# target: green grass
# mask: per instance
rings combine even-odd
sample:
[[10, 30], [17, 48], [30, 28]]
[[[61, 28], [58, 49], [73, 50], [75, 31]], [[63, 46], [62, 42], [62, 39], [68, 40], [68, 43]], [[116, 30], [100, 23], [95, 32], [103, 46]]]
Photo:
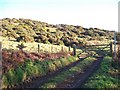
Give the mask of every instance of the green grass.
[[104, 88], [116, 88], [120, 87], [120, 79], [119, 81], [117, 77], [113, 77], [109, 72], [109, 71], [111, 68], [110, 67], [112, 59], [112, 57], [106, 56], [103, 60], [101, 64], [101, 66], [95, 74], [91, 77], [89, 79], [82, 87], [85, 88], [99, 88], [97, 89]]
[[61, 73], [55, 77], [48, 80], [48, 82], [42, 85], [40, 88], [54, 88], [60, 83], [67, 79], [69, 77], [73, 75], [78, 72], [83, 72], [85, 67], [90, 65], [95, 59], [96, 58], [90, 57], [87, 58], [79, 63], [78, 65], [71, 68], [66, 71]]
[[34, 62], [30, 60], [26, 60], [25, 63], [20, 66], [14, 70], [12, 69], [9, 70], [8, 73], [7, 73], [2, 76], [2, 80], [3, 82], [2, 87], [5, 88], [9, 85], [13, 85], [17, 83], [23, 82], [24, 81], [28, 78], [39, 76], [40, 77], [47, 74], [51, 72], [53, 72], [65, 66], [69, 65], [69, 64], [78, 60], [77, 57], [76, 57], [71, 56], [67, 58], [63, 58], [51, 60], [47, 60], [42, 62], [38, 60], [37, 60]]

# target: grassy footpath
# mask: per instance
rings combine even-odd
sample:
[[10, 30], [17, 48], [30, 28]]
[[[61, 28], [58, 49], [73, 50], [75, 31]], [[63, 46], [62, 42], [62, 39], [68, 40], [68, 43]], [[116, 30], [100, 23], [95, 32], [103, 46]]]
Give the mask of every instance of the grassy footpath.
[[7, 88], [9, 86], [14, 86], [14, 84], [18, 84], [27, 80], [28, 79], [32, 78], [33, 77], [40, 77], [45, 75], [49, 73], [51, 73], [70, 64], [78, 60], [80, 60], [76, 57], [71, 56], [67, 58], [62, 58], [51, 60], [47, 60], [42, 62], [38, 60], [34, 61], [34, 62], [31, 60], [26, 60], [24, 64], [20, 65], [18, 68], [14, 69], [11, 68], [6, 74], [2, 75], [2, 88]]
[[49, 81], [38, 88], [56, 88], [57, 85], [66, 80], [67, 80], [68, 77], [70, 77], [76, 73], [81, 72], [81, 73], [85, 71], [84, 70], [87, 66], [91, 65], [91, 63], [95, 60], [97, 60], [93, 57], [89, 57], [87, 58], [79, 63], [79, 64], [71, 68], [64, 72], [63, 72], [57, 76], [48, 80]]
[[100, 67], [96, 73], [91, 77], [90, 77], [86, 83], [81, 87], [84, 88], [99, 88], [97, 89], [104, 88], [120, 88], [120, 81], [117, 76], [115, 76], [113, 77], [110, 73], [110, 71], [113, 69], [111, 67], [112, 57], [106, 56], [103, 60]]

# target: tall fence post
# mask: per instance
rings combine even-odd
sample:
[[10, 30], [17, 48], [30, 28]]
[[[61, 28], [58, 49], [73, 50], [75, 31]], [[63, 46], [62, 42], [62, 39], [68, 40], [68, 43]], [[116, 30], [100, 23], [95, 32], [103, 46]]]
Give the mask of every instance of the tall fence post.
[[112, 41], [110, 44], [110, 50], [111, 56], [113, 52], [112, 51]]
[[70, 53], [70, 47], [69, 45], [68, 50]]
[[116, 59], [116, 32], [114, 32], [114, 59]]
[[[0, 63], [2, 59], [2, 42], [0, 40]], [[1, 65], [0, 67], [1, 69]]]
[[76, 56], [76, 46], [77, 45], [73, 44], [73, 55]]
[[39, 43], [38, 46], [38, 52], [39, 54], [40, 47]]

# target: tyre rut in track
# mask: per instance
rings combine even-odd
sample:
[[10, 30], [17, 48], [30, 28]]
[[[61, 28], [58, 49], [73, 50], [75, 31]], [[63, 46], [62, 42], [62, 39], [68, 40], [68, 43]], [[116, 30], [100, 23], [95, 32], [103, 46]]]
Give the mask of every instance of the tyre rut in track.
[[[78, 73], [73, 77], [68, 78], [68, 82], [63, 82], [56, 87], [57, 88], [81, 88], [81, 87], [88, 79], [99, 67], [101, 62], [103, 59], [103, 57], [98, 57], [98, 60], [94, 61], [84, 72], [85, 73]], [[71, 81], [72, 81], [72, 82], [71, 83]]]
[[66, 71], [72, 67], [76, 66], [78, 64], [83, 60], [87, 57], [83, 58], [82, 58], [75, 62], [71, 63], [71, 64], [60, 69], [52, 73], [48, 73], [47, 75], [40, 77], [32, 78], [31, 80], [33, 81], [29, 82], [26, 83], [24, 81], [22, 84], [15, 87], [13, 88], [23, 88], [21, 89], [28, 88], [38, 88], [39, 87], [48, 81], [49, 79], [54, 77], [58, 75], [62, 72]]

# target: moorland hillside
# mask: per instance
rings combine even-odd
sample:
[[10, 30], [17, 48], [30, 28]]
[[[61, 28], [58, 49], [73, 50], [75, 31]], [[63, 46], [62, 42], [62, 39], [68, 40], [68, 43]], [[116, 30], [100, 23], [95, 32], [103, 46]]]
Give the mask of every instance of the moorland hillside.
[[49, 24], [45, 22], [37, 21], [29, 19], [21, 19], [23, 18], [18, 19], [12, 18], [13, 19], [7, 18], [5, 18], [0, 20], [0, 23], [2, 23], [1, 27], [2, 33], [2, 37], [5, 37], [9, 39], [7, 40], [11, 40], [11, 38], [15, 40], [15, 42], [21, 42], [19, 41], [26, 42], [35, 42], [47, 44], [62, 45], [68, 46], [72, 46], [72, 44], [81, 45], [85, 45], [87, 41], [91, 41], [94, 40], [98, 41], [111, 40], [113, 39], [113, 32], [111, 31], [106, 30], [97, 28], [85, 28], [81, 26], [68, 25], [64, 24], [56, 24], [58, 25]]

